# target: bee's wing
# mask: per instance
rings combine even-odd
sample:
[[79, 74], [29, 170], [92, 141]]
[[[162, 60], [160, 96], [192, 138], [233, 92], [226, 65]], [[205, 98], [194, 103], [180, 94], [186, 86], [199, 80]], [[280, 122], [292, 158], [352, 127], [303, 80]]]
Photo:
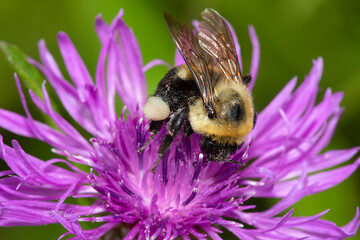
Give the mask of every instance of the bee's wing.
[[204, 50], [200, 47], [198, 37], [189, 26], [182, 24], [176, 20], [170, 15], [165, 12], [164, 14], [165, 18], [173, 39], [179, 51], [183, 57], [193, 76], [197, 85], [199, 88], [201, 95], [207, 114], [210, 118], [214, 117], [214, 101], [213, 96], [214, 88], [214, 84], [212, 84], [211, 73], [208, 67], [212, 61], [212, 60]]
[[231, 32], [226, 22], [215, 10], [211, 9], [207, 9], [202, 12], [203, 21], [199, 23], [199, 28], [198, 39], [200, 47], [211, 56], [218, 65], [227, 79], [238, 82], [242, 81], [241, 72], [234, 42]]

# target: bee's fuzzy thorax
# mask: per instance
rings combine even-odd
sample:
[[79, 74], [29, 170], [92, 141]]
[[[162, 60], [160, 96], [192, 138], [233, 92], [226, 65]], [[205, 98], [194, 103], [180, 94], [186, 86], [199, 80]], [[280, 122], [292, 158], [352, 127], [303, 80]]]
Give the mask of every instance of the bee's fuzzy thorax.
[[190, 70], [186, 64], [183, 64], [179, 66], [178, 65], [176, 75], [182, 79], [186, 80], [193, 79], [193, 77]]
[[214, 94], [215, 98], [228, 91], [233, 91], [238, 93], [243, 104], [244, 114], [243, 118], [239, 121], [227, 121], [218, 117], [213, 119], [209, 119], [206, 112], [201, 97], [194, 104], [190, 106], [189, 119], [191, 125], [194, 131], [198, 133], [212, 138], [212, 140], [222, 144], [241, 144], [253, 128], [253, 122], [254, 110], [251, 93], [250, 93], [245, 85], [241, 83], [233, 83], [226, 81], [220, 81], [214, 90]]

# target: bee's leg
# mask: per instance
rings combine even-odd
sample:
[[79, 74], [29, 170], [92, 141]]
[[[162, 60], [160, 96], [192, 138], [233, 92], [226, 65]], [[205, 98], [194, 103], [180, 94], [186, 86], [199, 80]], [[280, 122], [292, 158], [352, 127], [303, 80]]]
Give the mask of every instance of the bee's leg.
[[194, 133], [194, 132], [191, 126], [189, 121], [188, 120], [185, 124], [183, 132], [184, 132], [184, 136], [187, 137], [188, 137]]
[[150, 134], [155, 135], [159, 132], [161, 128], [164, 121], [152, 121], [150, 124], [149, 130]]
[[154, 138], [155, 138], [156, 134], [151, 134], [153, 135], [150, 135], [149, 139], [138, 149], [137, 150], [138, 153], [140, 153], [151, 143]]
[[170, 147], [174, 139], [174, 136], [170, 135], [171, 134], [166, 134], [166, 135], [159, 149], [158, 156], [157, 160], [151, 169], [150, 172], [155, 173], [155, 171], [158, 165], [165, 154], [166, 154]]
[[151, 169], [150, 172], [154, 173], [158, 165], [163, 157], [168, 151], [175, 137], [177, 136], [185, 122], [187, 114], [187, 109], [183, 108], [184, 109], [179, 109], [179, 110], [172, 114], [171, 113], [170, 119], [167, 123], [166, 127], [168, 132], [164, 138], [164, 139], [159, 149], [158, 154], [158, 158], [154, 165]]
[[150, 123], [150, 127], [149, 129], [150, 135], [149, 139], [145, 142], [143, 146], [142, 146], [136, 151], [139, 153], [140, 153], [149, 145], [156, 135], [160, 130], [162, 126], [163, 122], [164, 121], [153, 121]]
[[216, 142], [214, 142], [211, 138], [207, 137], [203, 137], [200, 143], [202, 152], [206, 154], [207, 158], [208, 161], [223, 162], [227, 160], [234, 153], [235, 153], [239, 146], [237, 145], [220, 144]]
[[220, 162], [225, 163], [233, 163], [237, 164], [241, 166], [244, 166], [246, 164], [244, 162], [238, 161], [231, 159], [227, 159]]

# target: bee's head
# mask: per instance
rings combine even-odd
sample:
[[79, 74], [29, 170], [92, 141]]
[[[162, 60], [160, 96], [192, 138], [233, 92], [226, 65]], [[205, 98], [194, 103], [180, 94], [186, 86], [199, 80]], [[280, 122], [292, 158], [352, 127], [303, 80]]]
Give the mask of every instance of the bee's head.
[[231, 83], [227, 82], [223, 82], [214, 88], [214, 117], [209, 117], [206, 107], [203, 103], [202, 99], [200, 98], [193, 104], [190, 106], [189, 119], [191, 126], [195, 132], [205, 136], [211, 137], [214, 141], [221, 142], [225, 139], [227, 143], [234, 143], [238, 144], [242, 143], [253, 127], [254, 111], [251, 95], [246, 86], [242, 84]]
[[220, 122], [229, 123], [238, 123], [242, 121], [244, 119], [245, 115], [245, 109], [244, 102], [241, 97], [239, 93], [239, 92], [234, 89], [230, 88], [226, 88], [228, 89], [224, 89], [218, 93], [215, 99], [215, 107], [216, 117]]

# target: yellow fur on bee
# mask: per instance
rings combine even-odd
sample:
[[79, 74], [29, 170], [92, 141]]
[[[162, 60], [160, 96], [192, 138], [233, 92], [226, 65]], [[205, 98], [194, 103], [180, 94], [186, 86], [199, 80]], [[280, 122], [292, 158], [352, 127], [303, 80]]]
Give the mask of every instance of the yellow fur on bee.
[[[254, 108], [253, 106], [252, 97], [250, 93], [245, 85], [241, 83], [232, 83], [228, 81], [222, 81], [214, 88], [214, 97], [218, 96], [220, 92], [225, 91], [232, 89], [239, 93], [244, 104], [245, 108], [245, 117], [239, 122], [228, 122], [215, 118], [210, 120], [207, 115], [201, 97], [191, 106], [190, 105], [189, 119], [192, 129], [197, 133], [206, 136], [211, 137], [213, 141], [223, 144], [241, 144], [245, 139], [248, 134], [249, 134], [253, 127]], [[216, 103], [215, 105], [215, 112], [216, 110]]]

